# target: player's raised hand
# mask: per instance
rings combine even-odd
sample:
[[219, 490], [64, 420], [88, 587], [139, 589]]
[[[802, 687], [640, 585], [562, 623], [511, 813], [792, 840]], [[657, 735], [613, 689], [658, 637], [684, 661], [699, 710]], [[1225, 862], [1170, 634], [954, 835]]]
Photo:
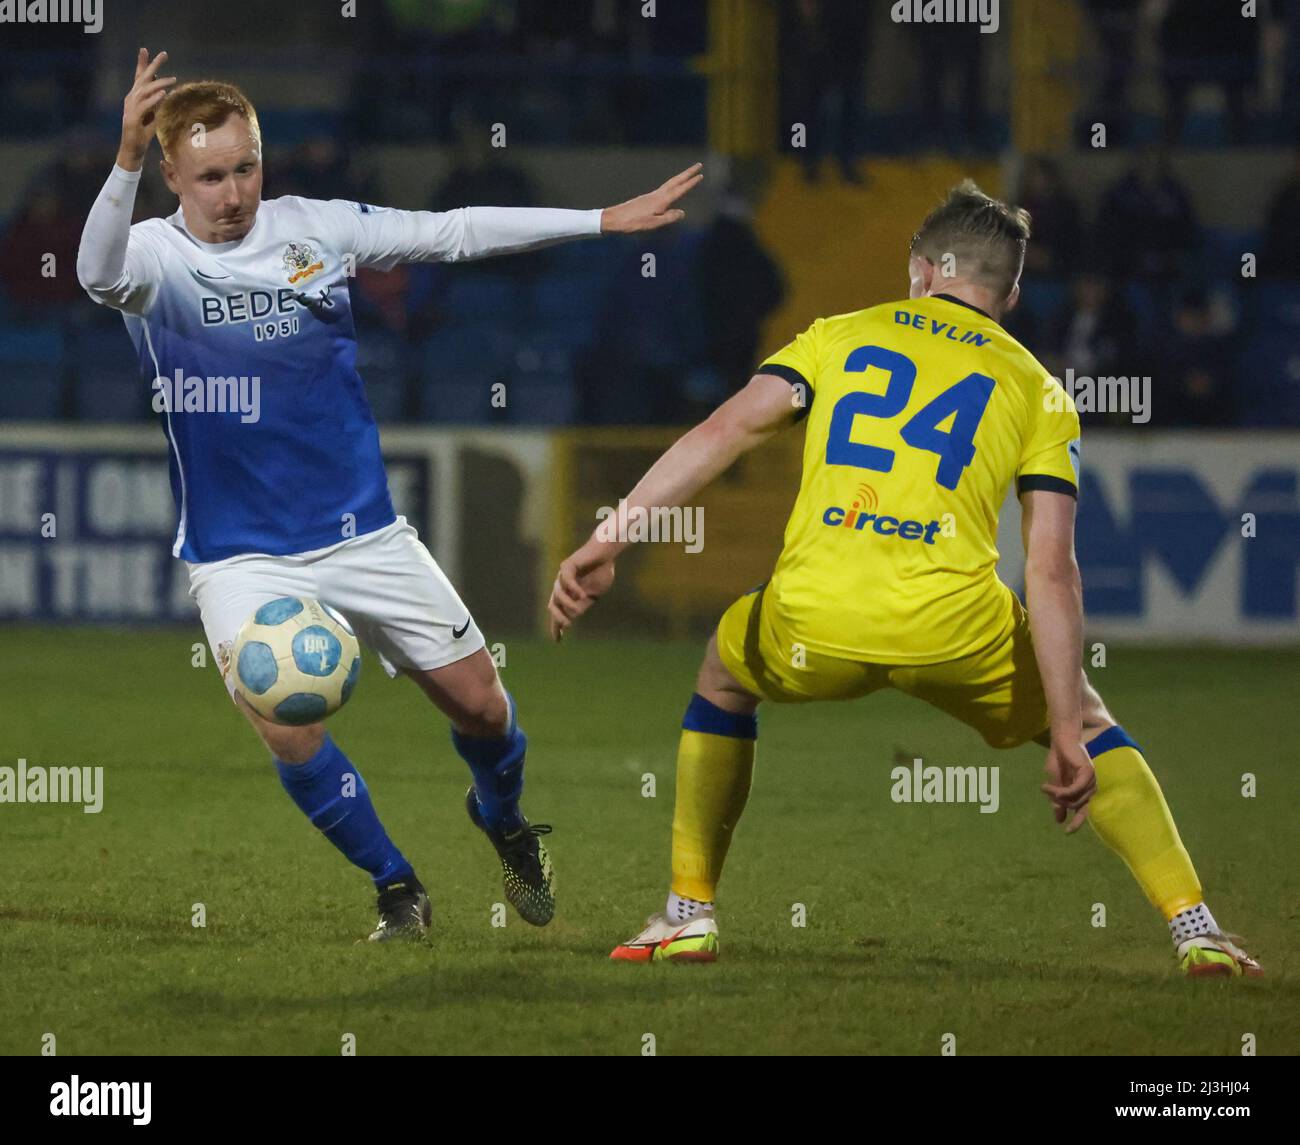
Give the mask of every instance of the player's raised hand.
[[1068, 814], [1074, 812], [1074, 817], [1066, 828], [1066, 833], [1073, 833], [1082, 826], [1088, 815], [1090, 801], [1096, 790], [1095, 770], [1083, 746], [1076, 742], [1054, 741], [1048, 752], [1045, 769], [1050, 781], [1041, 785], [1040, 789], [1052, 801], [1056, 823], [1064, 823]]
[[548, 604], [548, 626], [552, 640], [559, 642], [572, 623], [590, 608], [612, 585], [614, 578], [614, 559], [605, 554], [590, 554], [581, 549], [562, 562]]
[[703, 180], [702, 164], [696, 163], [667, 181], [655, 190], [603, 210], [601, 222], [601, 233], [625, 234], [656, 229], [679, 222], [686, 213], [673, 205]]
[[157, 78], [157, 72], [168, 56], [164, 50], [150, 60], [148, 50], [142, 47], [138, 52], [133, 86], [124, 98], [121, 141], [118, 154], [118, 165], [128, 170], [139, 170], [156, 130], [155, 114], [158, 106], [166, 96], [168, 88], [177, 81], [175, 76]]

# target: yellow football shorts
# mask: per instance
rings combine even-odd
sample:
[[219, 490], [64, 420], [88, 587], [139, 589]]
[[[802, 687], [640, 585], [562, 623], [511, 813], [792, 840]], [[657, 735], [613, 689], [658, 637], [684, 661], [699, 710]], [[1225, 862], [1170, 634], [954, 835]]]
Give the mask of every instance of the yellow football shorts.
[[783, 703], [854, 699], [890, 687], [929, 703], [975, 729], [991, 747], [1010, 748], [1028, 742], [1049, 728], [1048, 710], [1032, 645], [1027, 614], [1011, 589], [1012, 609], [1009, 623], [985, 647], [962, 658], [926, 665], [890, 665], [855, 661], [807, 650], [799, 654], [799, 635], [774, 617], [764, 585], [737, 600], [724, 614], [717, 628], [717, 644], [722, 663], [743, 687], [763, 699]]

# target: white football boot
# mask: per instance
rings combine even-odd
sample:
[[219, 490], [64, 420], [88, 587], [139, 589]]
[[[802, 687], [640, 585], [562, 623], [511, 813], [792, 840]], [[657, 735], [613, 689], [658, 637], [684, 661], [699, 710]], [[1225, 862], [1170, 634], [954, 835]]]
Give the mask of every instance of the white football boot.
[[1238, 943], [1242, 941], [1239, 937], [1216, 932], [1193, 937], [1179, 944], [1177, 954], [1183, 972], [1189, 977], [1218, 977], [1261, 976], [1263, 971], [1259, 963], [1248, 955]]
[[684, 922], [672, 922], [662, 913], [651, 916], [640, 934], [615, 948], [610, 955], [611, 959], [639, 962], [659, 961], [680, 962], [715, 962], [718, 954], [718, 927], [711, 911]]

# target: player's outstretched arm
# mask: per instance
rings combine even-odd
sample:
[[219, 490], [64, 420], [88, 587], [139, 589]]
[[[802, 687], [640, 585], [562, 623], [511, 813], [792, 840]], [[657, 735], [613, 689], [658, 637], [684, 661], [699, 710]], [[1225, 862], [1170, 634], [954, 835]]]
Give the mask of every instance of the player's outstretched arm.
[[156, 262], [147, 252], [131, 250], [130, 230], [135, 198], [145, 156], [156, 131], [155, 114], [176, 76], [157, 78], [157, 73], [168, 54], [162, 51], [150, 61], [147, 49], [139, 49], [133, 85], [124, 99], [121, 138], [114, 168], [89, 213], [78, 250], [77, 267], [78, 280], [97, 302], [133, 312], [142, 308], [158, 278]]
[[1081, 827], [1088, 813], [1088, 803], [1095, 790], [1095, 772], [1082, 742], [1082, 586], [1074, 549], [1075, 499], [1067, 494], [1033, 489], [1022, 494], [1022, 531], [1026, 552], [1025, 584], [1030, 627], [1050, 717], [1050, 745], [1046, 768], [1051, 781], [1041, 788], [1053, 802], [1057, 823], [1063, 822], [1070, 811], [1075, 813], [1066, 831], [1071, 833]]
[[603, 210], [601, 220], [601, 233], [624, 234], [653, 230], [679, 222], [685, 217], [685, 211], [674, 205], [703, 180], [702, 164], [696, 163], [668, 180], [655, 190]]
[[704, 178], [697, 163], [650, 192], [609, 208], [586, 210], [468, 206], [444, 212], [408, 211], [373, 207], [336, 200], [325, 206], [340, 229], [340, 245], [355, 254], [358, 265], [386, 270], [404, 262], [460, 262], [535, 250], [563, 242], [606, 234], [626, 234], [657, 229], [680, 221], [686, 213], [676, 204]]
[[[627, 512], [682, 505], [693, 498], [741, 456], [792, 423], [802, 408], [788, 380], [768, 374], [755, 374], [746, 387], [722, 404], [711, 416], [680, 438], [652, 465], [625, 500]], [[613, 584], [615, 559], [630, 542], [617, 536], [618, 513], [597, 526], [590, 539], [561, 564], [548, 605], [548, 620], [551, 637], [558, 642], [571, 625]]]

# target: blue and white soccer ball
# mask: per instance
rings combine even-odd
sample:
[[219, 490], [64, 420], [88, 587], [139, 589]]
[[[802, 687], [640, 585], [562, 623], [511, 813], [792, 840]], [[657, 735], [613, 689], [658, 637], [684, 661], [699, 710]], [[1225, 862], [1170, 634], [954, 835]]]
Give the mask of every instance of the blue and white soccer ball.
[[336, 712], [349, 699], [358, 678], [361, 663], [358, 642], [343, 616], [315, 600], [283, 596], [261, 606], [240, 628], [231, 654], [236, 690], [257, 714], [276, 724], [299, 726], [317, 722]]

